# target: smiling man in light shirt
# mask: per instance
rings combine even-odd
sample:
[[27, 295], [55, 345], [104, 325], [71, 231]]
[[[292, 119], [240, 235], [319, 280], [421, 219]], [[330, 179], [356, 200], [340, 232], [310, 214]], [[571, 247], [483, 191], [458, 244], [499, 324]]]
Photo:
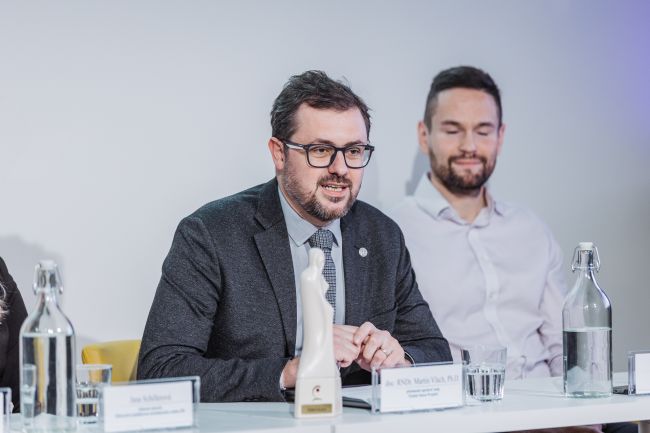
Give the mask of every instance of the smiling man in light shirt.
[[[486, 183], [494, 170], [503, 143], [505, 130], [499, 89], [488, 74], [474, 67], [462, 66], [441, 71], [434, 79], [427, 98], [424, 119], [417, 124], [420, 150], [429, 156], [431, 171], [422, 178], [413, 194], [390, 213], [402, 228], [422, 292], [451, 348], [454, 359], [459, 360], [461, 347], [480, 344], [506, 346], [508, 351], [506, 378], [561, 376], [563, 370], [562, 349], [562, 305], [566, 289], [561, 251], [548, 227], [529, 210], [500, 201], [491, 195]], [[605, 426], [605, 432], [621, 432], [636, 431], [630, 423]], [[601, 431], [601, 426], [581, 426], [561, 431]]]

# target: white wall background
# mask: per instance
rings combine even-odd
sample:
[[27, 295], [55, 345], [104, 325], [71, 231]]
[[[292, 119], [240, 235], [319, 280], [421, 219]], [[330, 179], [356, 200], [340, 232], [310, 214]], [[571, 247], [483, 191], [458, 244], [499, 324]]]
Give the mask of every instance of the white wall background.
[[532, 207], [552, 227], [565, 253], [567, 270], [575, 243], [591, 239], [599, 245], [603, 266], [600, 278], [613, 302], [615, 369], [624, 370], [626, 350], [650, 349], [650, 295], [647, 269], [650, 257], [650, 130], [648, 126], [650, 107], [650, 3], [646, 1], [559, 0], [543, 1], [338, 1], [320, 2], [280, 1], [15, 1], [0, 2], [0, 255], [5, 258], [31, 309], [34, 301], [30, 288], [34, 263], [47, 256], [60, 262], [66, 287], [63, 305], [76, 327], [80, 346], [90, 341], [140, 337], [176, 224], [201, 204], [267, 180], [274, 174], [266, 146], [270, 131], [268, 112], [287, 77], [308, 69], [323, 69], [334, 77], [344, 76], [373, 109], [372, 142], [379, 148], [366, 175], [361, 197], [384, 209], [401, 199], [427, 164], [417, 153], [415, 126], [422, 114], [430, 80], [440, 69], [461, 64], [477, 65], [490, 72], [502, 88], [507, 132], [505, 146], [492, 185], [498, 197]]

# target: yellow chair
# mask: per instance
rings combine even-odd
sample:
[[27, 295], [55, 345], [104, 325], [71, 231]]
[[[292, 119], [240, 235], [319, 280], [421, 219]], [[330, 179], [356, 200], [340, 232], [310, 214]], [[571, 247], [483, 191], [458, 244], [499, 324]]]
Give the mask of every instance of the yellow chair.
[[119, 340], [87, 345], [82, 350], [81, 356], [83, 364], [112, 364], [112, 382], [124, 382], [136, 380], [137, 363], [141, 340]]

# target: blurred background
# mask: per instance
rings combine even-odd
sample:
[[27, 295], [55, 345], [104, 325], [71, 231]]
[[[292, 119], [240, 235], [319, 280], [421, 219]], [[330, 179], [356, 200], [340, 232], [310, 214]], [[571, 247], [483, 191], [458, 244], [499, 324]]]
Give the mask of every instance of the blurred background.
[[625, 370], [627, 350], [650, 350], [650, 285], [646, 270], [650, 257], [650, 118], [650, 2], [644, 0], [446, 1], [187, 1], [4, 1], [0, 3], [0, 255], [5, 259], [31, 310], [35, 299], [31, 291], [33, 267], [40, 258], [52, 258], [60, 264], [66, 291], [61, 302], [76, 328], [79, 347], [91, 341], [140, 337], [160, 275], [160, 268], [179, 220], [205, 203], [270, 179], [275, 174], [267, 147], [270, 106], [289, 76], [311, 69], [322, 69], [335, 78], [344, 78], [372, 109], [371, 142], [378, 148], [365, 175], [361, 198], [380, 208], [389, 208], [411, 191], [428, 164], [417, 148], [416, 123], [421, 118], [430, 81], [441, 69], [466, 63], [487, 70], [502, 89], [507, 138], [491, 184], [495, 197], [533, 208], [553, 230], [564, 252], [568, 279], [573, 249], [579, 241], [596, 241], [602, 261], [600, 280], [613, 303], [614, 370]]

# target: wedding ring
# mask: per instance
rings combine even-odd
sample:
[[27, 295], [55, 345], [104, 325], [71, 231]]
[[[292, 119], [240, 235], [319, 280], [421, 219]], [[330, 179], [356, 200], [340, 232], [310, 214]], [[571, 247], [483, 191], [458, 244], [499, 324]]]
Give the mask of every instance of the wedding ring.
[[392, 352], [392, 350], [389, 351], [382, 348], [378, 349], [384, 353], [386, 357], [389, 357]]

